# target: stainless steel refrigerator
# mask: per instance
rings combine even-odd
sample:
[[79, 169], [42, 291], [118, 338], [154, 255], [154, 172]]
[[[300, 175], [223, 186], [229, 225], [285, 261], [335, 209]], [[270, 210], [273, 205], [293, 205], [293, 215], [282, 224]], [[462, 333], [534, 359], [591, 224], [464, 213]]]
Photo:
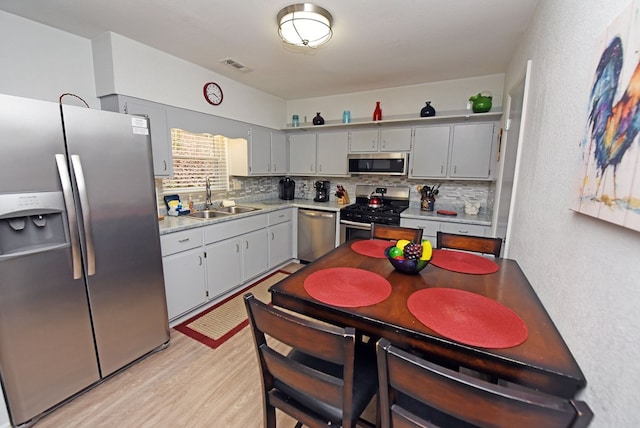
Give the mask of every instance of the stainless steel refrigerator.
[[149, 353], [168, 346], [169, 334], [148, 126], [146, 118], [16, 97], [0, 95], [0, 374], [10, 416], [14, 425], [28, 425], [62, 402]]

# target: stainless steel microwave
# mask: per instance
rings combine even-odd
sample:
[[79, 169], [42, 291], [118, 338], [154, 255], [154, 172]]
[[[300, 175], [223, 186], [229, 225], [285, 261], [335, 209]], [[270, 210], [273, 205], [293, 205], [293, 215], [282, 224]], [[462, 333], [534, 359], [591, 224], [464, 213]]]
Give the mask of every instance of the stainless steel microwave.
[[407, 175], [408, 153], [363, 153], [361, 154], [348, 154], [348, 170], [350, 174], [373, 174], [396, 175]]

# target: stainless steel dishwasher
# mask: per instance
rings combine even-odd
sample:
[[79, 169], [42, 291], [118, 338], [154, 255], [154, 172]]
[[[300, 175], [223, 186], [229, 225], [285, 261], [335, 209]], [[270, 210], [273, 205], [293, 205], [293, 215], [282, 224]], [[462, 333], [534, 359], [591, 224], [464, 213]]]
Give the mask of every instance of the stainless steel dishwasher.
[[335, 247], [336, 225], [336, 212], [305, 209], [298, 209], [298, 260], [305, 262], [310, 262], [320, 257], [331, 250]]

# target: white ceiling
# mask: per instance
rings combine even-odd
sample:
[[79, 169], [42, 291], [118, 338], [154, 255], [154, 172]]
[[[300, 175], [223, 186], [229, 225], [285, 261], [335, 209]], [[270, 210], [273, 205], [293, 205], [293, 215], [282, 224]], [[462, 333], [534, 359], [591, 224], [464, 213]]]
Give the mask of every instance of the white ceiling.
[[[282, 43], [277, 34], [276, 17], [278, 10], [296, 1], [284, 0], [0, 0], [0, 9], [90, 39], [106, 31], [111, 31], [179, 57], [237, 81], [285, 99], [296, 99], [363, 91], [500, 73], [504, 72], [517, 45], [539, 0], [316, 0], [315, 4], [326, 8], [334, 17], [334, 36], [328, 44], [315, 50], [295, 51]], [[219, 62], [225, 58], [231, 58], [249, 67], [251, 71], [243, 73]]]

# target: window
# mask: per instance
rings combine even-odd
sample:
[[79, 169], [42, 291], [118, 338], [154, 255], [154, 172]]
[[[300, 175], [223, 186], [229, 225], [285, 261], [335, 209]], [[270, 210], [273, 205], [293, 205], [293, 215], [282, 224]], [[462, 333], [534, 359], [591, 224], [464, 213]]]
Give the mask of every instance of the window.
[[210, 177], [212, 191], [228, 191], [229, 185], [227, 162], [227, 138], [223, 136], [204, 133], [200, 134], [174, 128], [171, 131], [171, 137], [173, 164], [173, 170], [174, 174], [172, 178], [163, 180], [163, 189], [184, 192], [199, 190], [205, 188], [206, 178]]

